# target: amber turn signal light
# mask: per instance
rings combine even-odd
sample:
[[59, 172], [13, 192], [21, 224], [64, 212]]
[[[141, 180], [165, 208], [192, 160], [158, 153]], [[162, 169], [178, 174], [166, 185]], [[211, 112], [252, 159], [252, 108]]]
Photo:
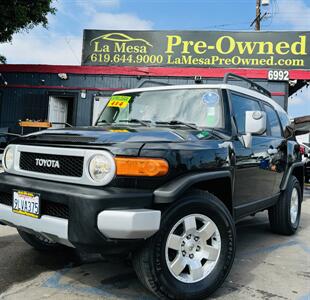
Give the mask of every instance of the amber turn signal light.
[[167, 174], [169, 169], [169, 166], [166, 160], [153, 158], [135, 158], [119, 157], [115, 157], [116, 167], [116, 171], [117, 175], [122, 176], [141, 176], [156, 177], [163, 176]]

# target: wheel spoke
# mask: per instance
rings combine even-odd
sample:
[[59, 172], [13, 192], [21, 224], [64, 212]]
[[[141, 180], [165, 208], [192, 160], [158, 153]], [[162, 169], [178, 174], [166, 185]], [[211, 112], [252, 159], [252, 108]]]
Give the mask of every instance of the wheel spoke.
[[202, 278], [203, 278], [204, 274], [202, 266], [200, 261], [196, 260], [195, 260], [191, 262], [189, 266], [190, 266], [190, 276], [193, 281], [196, 281]]
[[193, 216], [189, 216], [184, 219], [184, 223], [185, 231], [186, 233], [196, 230], [197, 227], [196, 222], [196, 218]]
[[180, 275], [180, 274], [184, 269], [186, 265], [186, 262], [184, 258], [179, 254], [174, 260], [171, 264], [170, 267], [174, 274], [178, 276]]
[[180, 250], [180, 247], [182, 242], [182, 238], [180, 236], [173, 234], [171, 234], [168, 239], [167, 244], [168, 248], [176, 250]]
[[205, 245], [204, 248], [204, 257], [209, 260], [214, 261], [217, 259], [219, 251], [220, 250], [216, 248], [208, 245]]
[[198, 232], [201, 239], [205, 242], [209, 240], [216, 231], [216, 228], [213, 222], [209, 222], [203, 226]]

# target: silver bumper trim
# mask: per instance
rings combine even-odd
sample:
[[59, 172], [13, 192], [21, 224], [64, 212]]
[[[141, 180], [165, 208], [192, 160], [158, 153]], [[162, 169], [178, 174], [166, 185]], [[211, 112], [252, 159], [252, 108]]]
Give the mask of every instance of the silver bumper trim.
[[161, 212], [157, 210], [143, 209], [132, 209], [130, 210], [106, 210], [101, 212], [98, 216], [97, 222], [98, 228], [102, 234], [109, 238], [120, 239], [145, 239], [150, 237], [158, 231], [160, 227], [161, 216]]
[[68, 220], [63, 219], [55, 217], [47, 216], [43, 216], [39, 219], [36, 219], [14, 213], [12, 212], [12, 208], [6, 205], [0, 204], [0, 221], [9, 226], [21, 228], [25, 228], [31, 231], [45, 235], [55, 242], [56, 242], [72, 247], [74, 246], [68, 241]]

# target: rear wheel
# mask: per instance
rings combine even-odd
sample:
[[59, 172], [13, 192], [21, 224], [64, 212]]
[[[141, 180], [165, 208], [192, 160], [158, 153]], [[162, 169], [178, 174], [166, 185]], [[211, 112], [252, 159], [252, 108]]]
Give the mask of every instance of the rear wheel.
[[203, 299], [212, 293], [222, 284], [229, 272], [234, 259], [235, 249], [235, 228], [231, 215], [225, 206], [214, 196], [206, 192], [195, 191], [181, 199], [176, 204], [163, 214], [160, 231], [148, 241], [144, 248], [134, 255], [134, 266], [138, 276], [145, 286], [162, 299]]
[[276, 205], [269, 209], [269, 218], [271, 229], [276, 233], [287, 235], [291, 235], [295, 233], [299, 226], [301, 209], [302, 195], [299, 181], [297, 179], [294, 175], [290, 177], [286, 190], [282, 194]]
[[22, 239], [31, 246], [35, 249], [39, 251], [50, 251], [54, 250], [59, 249], [62, 247], [65, 247], [48, 239], [42, 235], [38, 234], [31, 234], [25, 231], [18, 229], [18, 232]]

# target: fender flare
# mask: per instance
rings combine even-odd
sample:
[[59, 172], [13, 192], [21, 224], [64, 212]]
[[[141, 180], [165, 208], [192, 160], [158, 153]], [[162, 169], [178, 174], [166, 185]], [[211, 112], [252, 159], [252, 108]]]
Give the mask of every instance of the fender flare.
[[296, 162], [292, 164], [289, 168], [289, 169], [286, 173], [282, 180], [280, 187], [281, 192], [282, 191], [286, 189], [289, 179], [293, 172], [295, 168], [299, 168], [300, 167], [304, 168], [304, 162]]
[[222, 178], [228, 178], [232, 183], [232, 175], [230, 171], [216, 171], [212, 172], [194, 173], [183, 175], [172, 181], [167, 183], [154, 191], [154, 203], [159, 204], [170, 203], [174, 201], [187, 190], [192, 186], [197, 183], [210, 180]]

